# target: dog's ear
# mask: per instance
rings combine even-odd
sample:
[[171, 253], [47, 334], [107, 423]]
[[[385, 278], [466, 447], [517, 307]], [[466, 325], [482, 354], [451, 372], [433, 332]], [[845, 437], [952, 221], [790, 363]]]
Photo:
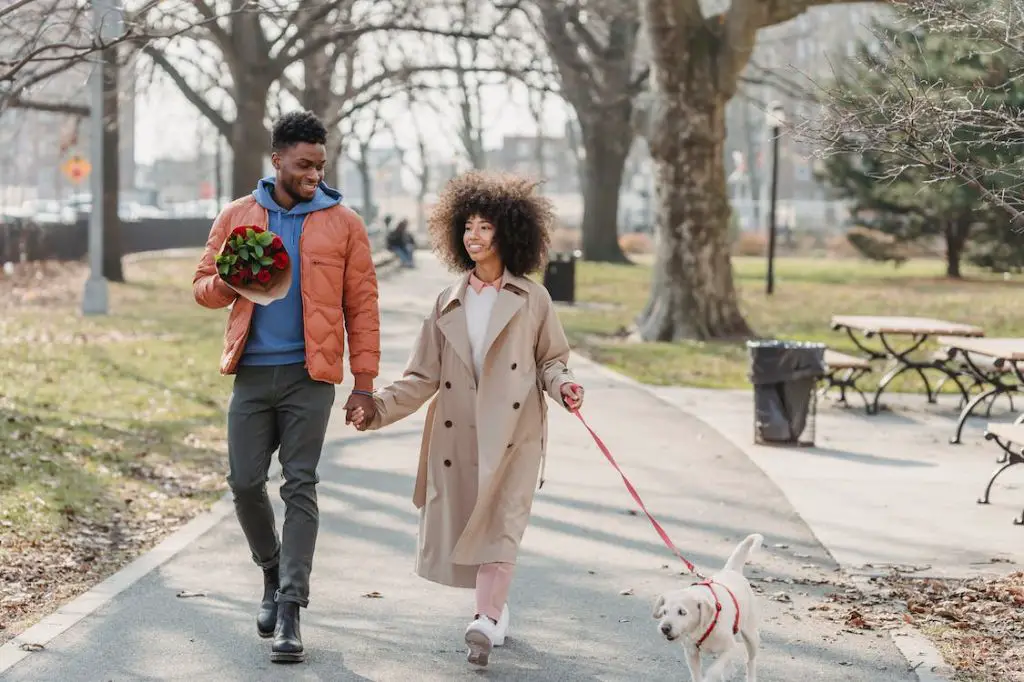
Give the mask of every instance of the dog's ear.
[[665, 610], [664, 606], [666, 601], [664, 595], [661, 595], [657, 600], [654, 606], [652, 615], [654, 619], [658, 619], [662, 618], [665, 614]]

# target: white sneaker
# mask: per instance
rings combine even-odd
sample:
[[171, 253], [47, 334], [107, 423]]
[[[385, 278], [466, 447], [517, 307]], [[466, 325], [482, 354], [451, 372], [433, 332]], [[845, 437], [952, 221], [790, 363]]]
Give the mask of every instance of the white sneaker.
[[496, 627], [495, 638], [492, 640], [495, 647], [499, 647], [504, 645], [510, 621], [510, 614], [508, 605], [506, 604], [503, 608], [502, 614]]
[[465, 634], [465, 640], [469, 649], [467, 659], [469, 663], [481, 666], [487, 666], [490, 653], [498, 634], [498, 626], [486, 616], [482, 616], [470, 623]]

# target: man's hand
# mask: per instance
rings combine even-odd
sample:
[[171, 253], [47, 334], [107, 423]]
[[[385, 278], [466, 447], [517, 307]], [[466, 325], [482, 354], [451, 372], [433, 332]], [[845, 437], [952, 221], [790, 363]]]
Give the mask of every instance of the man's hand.
[[354, 425], [358, 430], [363, 431], [376, 415], [376, 408], [373, 398], [367, 395], [359, 393], [351, 393], [345, 405], [346, 415], [346, 425]]

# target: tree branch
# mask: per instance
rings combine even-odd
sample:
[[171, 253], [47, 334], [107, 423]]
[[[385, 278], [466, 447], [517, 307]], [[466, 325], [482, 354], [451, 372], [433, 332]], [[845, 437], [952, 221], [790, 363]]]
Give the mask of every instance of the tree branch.
[[187, 81], [184, 77], [169, 61], [162, 52], [156, 49], [150, 44], [143, 45], [143, 50], [164, 72], [168, 76], [189, 102], [193, 104], [217, 129], [224, 137], [230, 140], [232, 135], [232, 127], [222, 114], [214, 109]]

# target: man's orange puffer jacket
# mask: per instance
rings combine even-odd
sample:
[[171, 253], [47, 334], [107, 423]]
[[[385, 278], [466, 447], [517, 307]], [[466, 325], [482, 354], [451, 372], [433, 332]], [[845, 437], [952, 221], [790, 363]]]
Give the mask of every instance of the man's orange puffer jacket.
[[[347, 331], [351, 369], [356, 389], [371, 390], [379, 370], [380, 348], [378, 286], [366, 229], [360, 217], [347, 207], [338, 205], [306, 215], [300, 239], [300, 281], [304, 323], [306, 366], [312, 379], [335, 384], [342, 382], [345, 337]], [[249, 333], [254, 303], [240, 296], [223, 282], [217, 272], [215, 258], [231, 230], [240, 225], [268, 226], [268, 212], [251, 196], [245, 196], [226, 206], [215, 221], [193, 281], [194, 298], [199, 304], [208, 308], [232, 307], [227, 324], [220, 370], [223, 375], [235, 372]]]

